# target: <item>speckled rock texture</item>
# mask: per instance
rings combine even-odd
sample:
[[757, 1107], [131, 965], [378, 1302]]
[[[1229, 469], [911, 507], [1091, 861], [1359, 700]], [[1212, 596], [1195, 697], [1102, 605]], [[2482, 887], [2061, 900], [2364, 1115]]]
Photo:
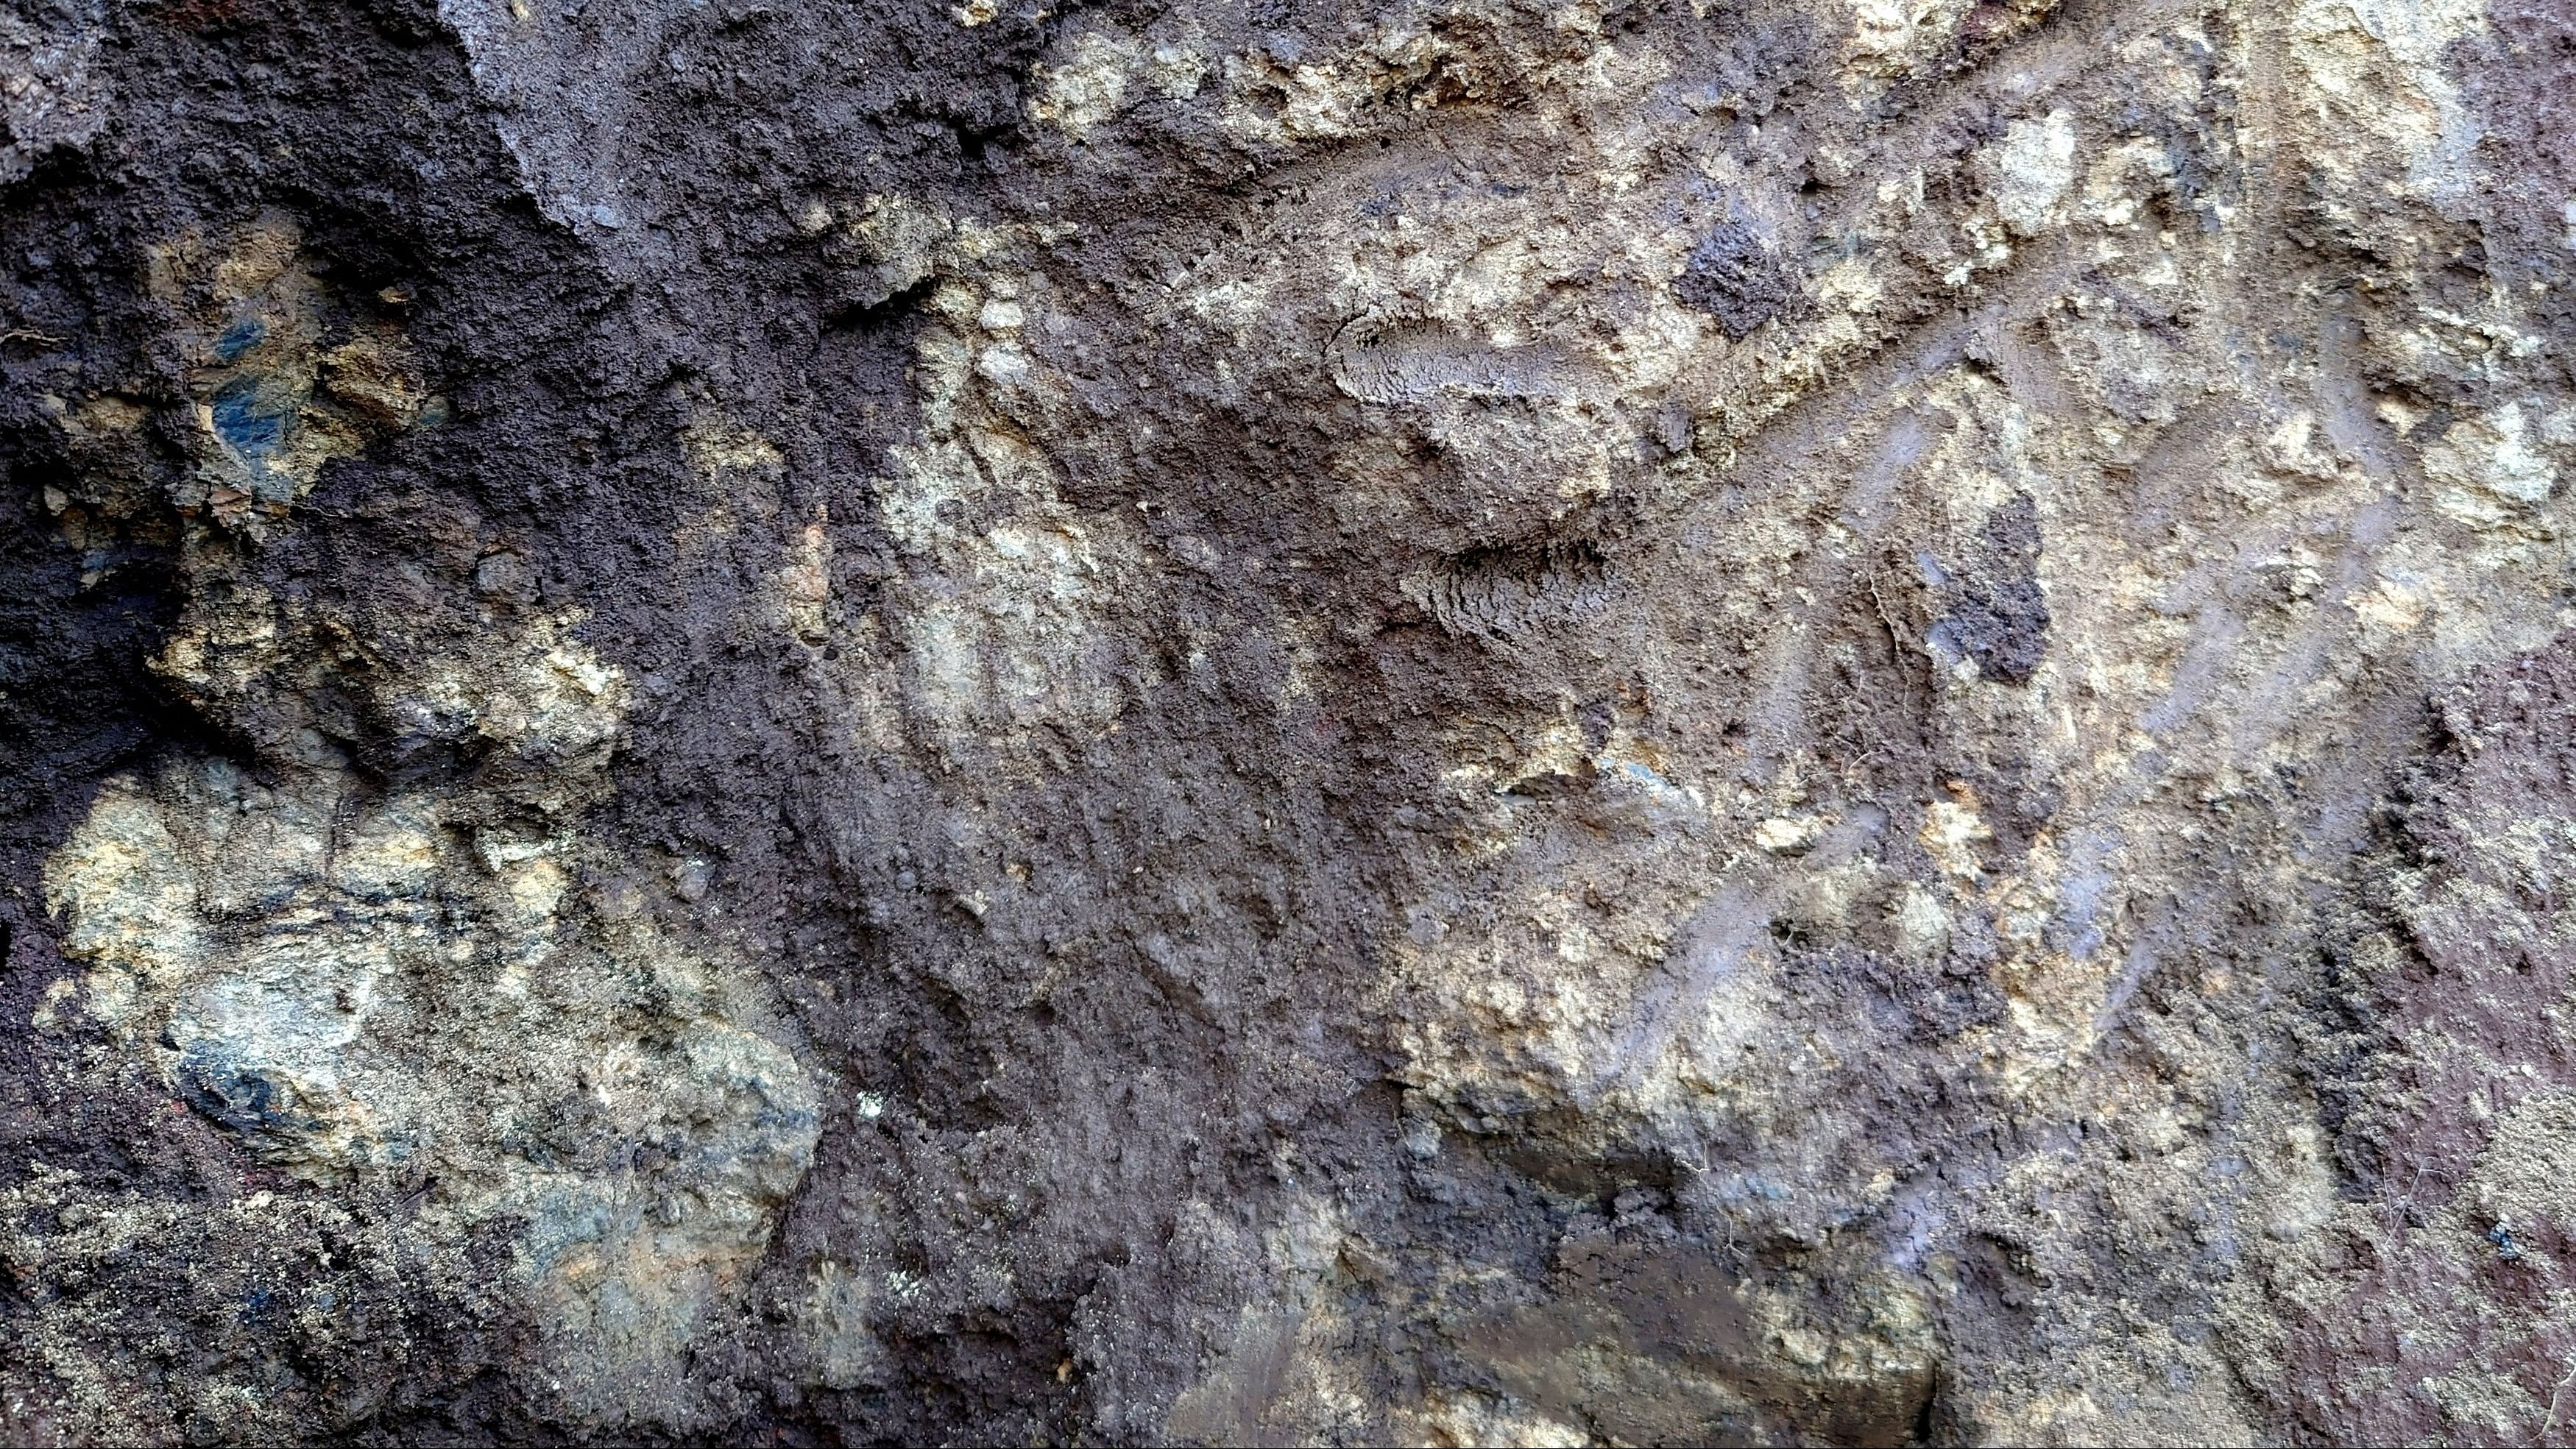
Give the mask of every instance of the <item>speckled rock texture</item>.
[[435, 0], [8, 0], [0, 9], [0, 1444], [2553, 1444], [2576, 1431], [2576, 905], [2576, 163], [2576, 4], [2568, 0]]

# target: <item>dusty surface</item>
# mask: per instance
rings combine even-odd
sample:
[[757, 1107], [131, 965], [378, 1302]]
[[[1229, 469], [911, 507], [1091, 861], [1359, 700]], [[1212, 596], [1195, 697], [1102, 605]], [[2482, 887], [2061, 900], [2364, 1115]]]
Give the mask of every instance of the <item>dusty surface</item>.
[[2576, 1434], [2576, 941], [2576, 582], [2563, 533], [2576, 466], [2576, 11], [2562, 0], [1406, 0], [778, 5], [739, 0], [12, 0], [0, 49], [0, 1442], [2554, 1443]]

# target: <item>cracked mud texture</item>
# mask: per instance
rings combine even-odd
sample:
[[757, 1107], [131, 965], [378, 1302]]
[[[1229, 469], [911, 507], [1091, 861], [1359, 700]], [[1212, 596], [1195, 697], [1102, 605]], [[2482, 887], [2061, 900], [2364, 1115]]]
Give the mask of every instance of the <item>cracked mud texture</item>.
[[2575, 8], [2565, 0], [1273, 0], [784, 4], [746, 0], [8, 0], [0, 45], [0, 1443], [2558, 1443], [2576, 1435], [2576, 753]]

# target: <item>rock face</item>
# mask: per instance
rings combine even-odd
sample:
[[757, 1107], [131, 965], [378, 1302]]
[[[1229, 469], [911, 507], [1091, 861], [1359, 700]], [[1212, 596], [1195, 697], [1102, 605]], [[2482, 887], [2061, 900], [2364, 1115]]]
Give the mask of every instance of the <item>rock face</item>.
[[2563, 0], [1131, 0], [774, 6], [742, 0], [15, 0], [0, 38], [0, 1442], [2556, 1443], [2576, 1430], [2576, 923], [2558, 895], [2576, 852], [2576, 377], [2576, 7]]

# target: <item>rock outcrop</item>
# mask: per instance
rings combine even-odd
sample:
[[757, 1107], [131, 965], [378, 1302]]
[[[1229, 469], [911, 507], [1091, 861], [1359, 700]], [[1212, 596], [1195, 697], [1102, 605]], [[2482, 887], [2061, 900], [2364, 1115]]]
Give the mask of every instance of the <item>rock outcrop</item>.
[[2576, 8], [2548, 0], [1266, 0], [778, 6], [743, 0], [21, 0], [0, 40], [0, 1442], [2550, 1443], [2576, 1431], [2576, 943], [2555, 879], [2576, 843], [2576, 563], [2560, 530], [2576, 455]]

